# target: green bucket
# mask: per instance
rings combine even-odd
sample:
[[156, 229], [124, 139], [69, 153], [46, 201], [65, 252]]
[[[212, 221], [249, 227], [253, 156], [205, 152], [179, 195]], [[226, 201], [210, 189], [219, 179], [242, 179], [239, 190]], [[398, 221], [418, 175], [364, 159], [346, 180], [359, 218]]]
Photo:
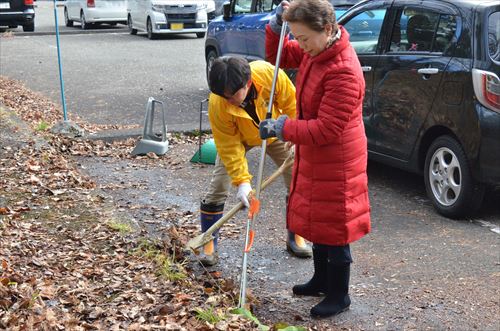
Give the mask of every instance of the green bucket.
[[210, 139], [200, 146], [198, 150], [195, 154], [191, 159], [190, 162], [197, 163], [211, 164], [215, 164], [216, 157], [217, 153], [216, 147], [214, 141], [214, 139]]

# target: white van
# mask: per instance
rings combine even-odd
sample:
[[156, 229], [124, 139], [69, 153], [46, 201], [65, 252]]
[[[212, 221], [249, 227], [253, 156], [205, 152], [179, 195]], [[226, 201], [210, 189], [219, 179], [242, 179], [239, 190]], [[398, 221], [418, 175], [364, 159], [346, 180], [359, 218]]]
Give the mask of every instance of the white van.
[[208, 25], [208, 17], [213, 15], [215, 11], [215, 4], [213, 0], [128, 0], [127, 17], [127, 21], [129, 28], [131, 34], [135, 34], [139, 31], [147, 32], [148, 39], [153, 39], [159, 34], [176, 34], [195, 33], [198, 38], [204, 38]]
[[127, 0], [66, 0], [64, 7], [64, 17], [66, 26], [71, 27], [75, 21], [80, 23], [82, 29], [88, 29], [94, 24], [107, 23], [115, 26], [118, 23], [126, 24], [127, 20]]

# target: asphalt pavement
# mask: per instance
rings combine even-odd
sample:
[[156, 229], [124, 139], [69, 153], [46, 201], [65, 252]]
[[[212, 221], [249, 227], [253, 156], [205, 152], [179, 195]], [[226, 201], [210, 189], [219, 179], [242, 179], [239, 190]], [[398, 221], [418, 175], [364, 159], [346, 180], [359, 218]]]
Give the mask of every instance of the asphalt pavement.
[[[61, 61], [68, 114], [77, 115], [83, 120], [92, 124], [119, 126], [137, 126], [141, 128], [130, 130], [115, 130], [100, 134], [110, 138], [126, 135], [137, 135], [141, 133], [148, 98], [153, 97], [165, 104], [168, 131], [191, 131], [199, 128], [199, 117], [200, 102], [208, 97], [208, 89], [205, 76], [204, 39], [199, 39], [193, 34], [166, 36], [153, 41], [146, 38], [145, 34], [130, 35], [126, 28], [103, 26], [96, 32], [95, 30], [83, 31], [76, 25], [71, 28], [61, 27], [61, 31], [75, 31], [70, 34], [61, 34], [60, 40]], [[53, 20], [53, 4], [49, 1], [37, 1], [36, 31], [48, 31], [40, 35], [23, 33], [20, 28], [0, 34], [0, 74], [22, 81], [31, 89], [42, 93], [57, 103], [61, 103], [56, 37], [51, 31], [55, 30]], [[203, 130], [210, 128], [205, 114], [202, 118]], [[60, 18], [60, 25], [64, 25], [61, 7], [57, 7]]]

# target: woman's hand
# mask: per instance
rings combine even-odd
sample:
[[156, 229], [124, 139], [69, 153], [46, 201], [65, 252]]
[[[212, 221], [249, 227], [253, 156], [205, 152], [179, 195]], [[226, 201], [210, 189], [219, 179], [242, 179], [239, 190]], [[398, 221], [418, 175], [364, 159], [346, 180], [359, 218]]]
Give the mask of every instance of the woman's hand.
[[290, 4], [287, 0], [283, 1], [276, 7], [275, 16], [272, 17], [269, 23], [270, 26], [273, 32], [280, 35], [283, 22], [282, 16], [285, 11], [290, 5]]

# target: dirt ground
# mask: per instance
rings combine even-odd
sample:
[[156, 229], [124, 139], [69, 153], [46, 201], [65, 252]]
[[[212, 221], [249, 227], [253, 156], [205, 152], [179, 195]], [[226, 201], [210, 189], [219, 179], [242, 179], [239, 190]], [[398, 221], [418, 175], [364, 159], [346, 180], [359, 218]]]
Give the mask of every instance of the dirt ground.
[[[350, 289], [352, 301], [351, 309], [337, 317], [318, 321], [309, 317], [309, 309], [321, 299], [293, 297], [291, 286], [308, 280], [312, 272], [312, 260], [292, 257], [285, 251], [284, 190], [281, 180], [262, 193], [262, 208], [256, 226], [256, 241], [249, 259], [249, 287], [256, 299], [253, 305], [255, 315], [264, 323], [273, 324], [280, 321], [321, 330], [500, 330], [500, 324], [500, 255], [498, 245], [499, 235], [483, 224], [485, 219], [491, 227], [499, 227], [500, 209], [495, 201], [500, 201], [500, 192], [491, 191], [480, 214], [476, 219], [457, 221], [444, 218], [436, 214], [426, 197], [421, 177], [374, 163], [369, 164], [369, 180], [372, 211], [372, 233], [352, 245], [353, 259]], [[81, 169], [96, 181], [105, 194], [109, 195], [120, 210], [128, 212], [139, 222], [147, 226], [151, 234], [166, 224], [158, 215], [165, 209], [177, 208], [192, 216], [184, 218], [185, 222], [197, 225], [199, 202], [210, 179], [212, 166], [189, 163], [197, 148], [196, 144], [171, 146], [164, 158], [170, 159], [168, 168], [136, 160], [101, 157], [77, 157]], [[245, 214], [241, 212], [221, 230], [220, 263], [214, 268], [238, 284], [241, 262]], [[259, 148], [249, 153], [251, 171], [256, 171]], [[269, 176], [275, 167], [268, 160], [265, 172]], [[192, 261], [196, 271], [203, 272], [193, 254]], [[226, 204], [226, 209], [235, 204], [234, 193]], [[119, 186], [126, 183], [129, 188]]]

